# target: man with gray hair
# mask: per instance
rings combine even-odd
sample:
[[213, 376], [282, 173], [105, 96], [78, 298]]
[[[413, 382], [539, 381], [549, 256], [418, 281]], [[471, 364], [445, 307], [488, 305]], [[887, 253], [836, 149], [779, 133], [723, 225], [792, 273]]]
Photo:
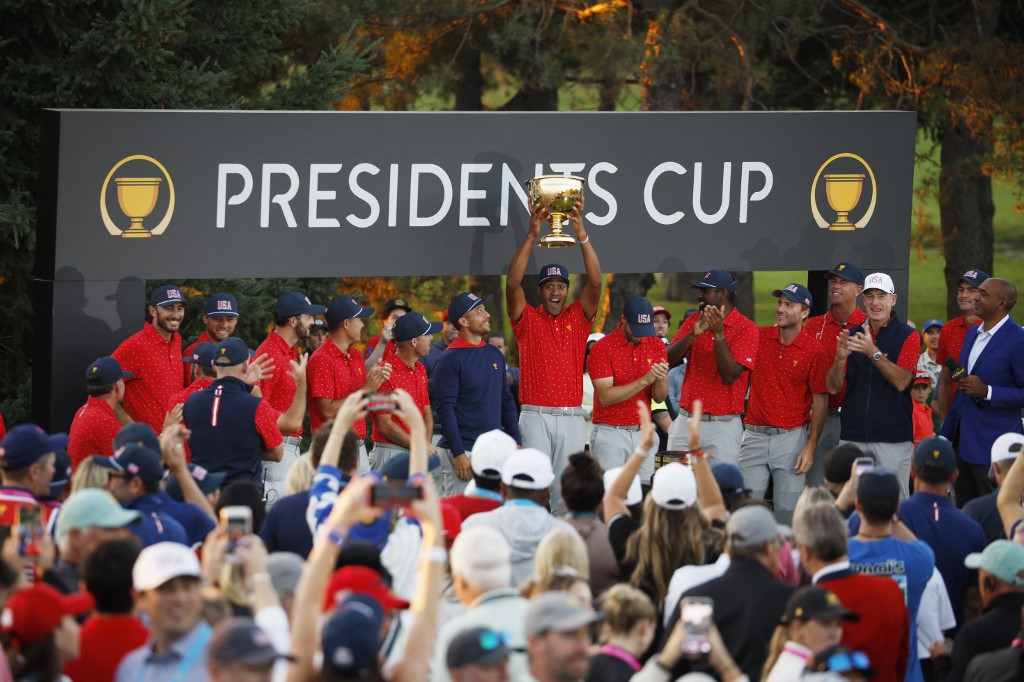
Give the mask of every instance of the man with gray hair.
[[[508, 633], [508, 647], [521, 650], [526, 646], [525, 627], [526, 615], [530, 602], [520, 596], [512, 584], [511, 551], [505, 538], [494, 528], [485, 525], [463, 529], [451, 547], [450, 558], [453, 586], [456, 596], [468, 608], [467, 612], [454, 618], [441, 627], [437, 635], [431, 669], [432, 682], [450, 682], [446, 658], [450, 642], [461, 632], [470, 628], [499, 626]], [[508, 660], [511, 679], [524, 679], [527, 669], [527, 658], [521, 653], [513, 653]]]

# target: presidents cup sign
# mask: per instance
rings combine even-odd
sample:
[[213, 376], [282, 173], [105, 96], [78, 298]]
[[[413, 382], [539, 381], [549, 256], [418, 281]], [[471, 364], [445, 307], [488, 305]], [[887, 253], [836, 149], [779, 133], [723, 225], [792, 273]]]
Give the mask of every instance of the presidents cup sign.
[[[874, 269], [905, 268], [908, 259], [915, 120], [909, 112], [719, 113], [433, 113], [79, 111], [59, 110], [44, 113], [50, 145], [43, 169], [56, 210], [40, 232], [53, 238], [53, 263], [40, 262], [41, 272], [52, 277], [59, 268], [72, 268], [86, 280], [295, 276], [501, 274], [529, 228], [530, 178], [573, 176], [585, 186], [585, 221], [606, 272], [652, 272], [682, 270], [824, 269], [843, 259], [868, 264]], [[578, 248], [567, 248], [558, 254], [572, 272], [583, 270]], [[573, 244], [566, 217], [562, 239]]]

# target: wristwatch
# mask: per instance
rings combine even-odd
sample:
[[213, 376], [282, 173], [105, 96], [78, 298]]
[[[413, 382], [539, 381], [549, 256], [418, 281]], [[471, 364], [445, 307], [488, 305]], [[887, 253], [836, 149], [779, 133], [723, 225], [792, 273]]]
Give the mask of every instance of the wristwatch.
[[883, 353], [879, 350], [878, 349], [871, 357], [872, 361], [878, 362], [876, 361], [880, 360], [883, 356]]

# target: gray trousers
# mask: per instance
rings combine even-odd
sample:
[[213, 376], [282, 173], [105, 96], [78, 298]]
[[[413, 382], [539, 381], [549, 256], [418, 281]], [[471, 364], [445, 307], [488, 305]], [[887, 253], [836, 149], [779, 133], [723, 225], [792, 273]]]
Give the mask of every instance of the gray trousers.
[[829, 414], [826, 418], [816, 448], [812, 467], [806, 475], [806, 486], [824, 486], [823, 462], [826, 454], [839, 444], [840, 424], [840, 418], [838, 414]]
[[555, 478], [551, 488], [550, 506], [554, 513], [559, 514], [566, 512], [561, 496], [561, 476], [568, 463], [569, 456], [585, 450], [585, 419], [580, 408], [574, 408], [578, 415], [539, 412], [534, 406], [523, 405], [519, 422], [523, 447], [536, 449], [550, 455]]
[[753, 496], [764, 499], [769, 479], [773, 482], [773, 504], [777, 521], [789, 525], [796, 503], [805, 486], [805, 475], [795, 475], [794, 470], [799, 452], [806, 443], [809, 429], [806, 425], [789, 430], [773, 429], [768, 433], [760, 432], [750, 427], [745, 428], [737, 464], [742, 472], [745, 486], [751, 490]]
[[840, 440], [838, 444], [853, 444], [865, 452], [874, 454], [879, 466], [896, 474], [900, 487], [900, 500], [905, 500], [909, 495], [910, 468], [914, 450], [914, 445], [912, 441], [895, 443], [881, 442], [859, 442], [844, 440]]
[[[594, 423], [591, 436], [591, 453], [599, 462], [605, 471], [614, 468], [624, 466], [634, 450], [640, 445], [641, 435], [638, 427], [622, 428], [600, 423]], [[638, 474], [641, 484], [649, 485], [654, 472], [654, 461], [657, 450], [656, 441], [647, 454]]]
[[281, 462], [262, 461], [264, 484], [264, 494], [268, 511], [280, 499], [285, 495], [285, 485], [288, 473], [293, 465], [300, 455], [300, 443], [284, 443]]
[[[730, 419], [710, 421], [702, 421], [700, 425], [701, 429], [702, 449], [711, 456], [708, 461], [712, 465], [719, 462], [736, 463], [743, 438], [743, 425], [739, 415], [730, 415]], [[689, 428], [688, 421], [690, 414], [683, 409], [669, 428], [667, 445], [669, 450], [689, 450]]]
[[[465, 490], [472, 478], [465, 480], [460, 479], [456, 474], [453, 465], [453, 453], [449, 448], [438, 448], [437, 451], [440, 461], [440, 466], [442, 477], [442, 486], [441, 497], [449, 497], [463, 494]], [[467, 451], [465, 454], [471, 458], [471, 453]]]
[[407, 449], [395, 444], [388, 444], [375, 441], [373, 450], [370, 454], [370, 469], [375, 472], [380, 472], [381, 468], [396, 454], [409, 451]]

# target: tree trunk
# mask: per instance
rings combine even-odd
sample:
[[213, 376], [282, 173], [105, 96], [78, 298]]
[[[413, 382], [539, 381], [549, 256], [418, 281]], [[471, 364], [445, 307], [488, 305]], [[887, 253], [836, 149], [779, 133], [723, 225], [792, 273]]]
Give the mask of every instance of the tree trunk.
[[622, 310], [627, 300], [634, 296], [645, 296], [650, 288], [655, 282], [654, 274], [648, 273], [630, 273], [628, 274], [613, 274], [608, 276], [606, 316], [601, 328], [601, 332], [608, 333], [614, 330], [621, 319]]
[[464, 46], [459, 51], [455, 60], [455, 66], [458, 76], [454, 87], [455, 95], [455, 111], [483, 111], [482, 101], [484, 86], [484, 81], [481, 71], [481, 60], [479, 50], [468, 46]]

